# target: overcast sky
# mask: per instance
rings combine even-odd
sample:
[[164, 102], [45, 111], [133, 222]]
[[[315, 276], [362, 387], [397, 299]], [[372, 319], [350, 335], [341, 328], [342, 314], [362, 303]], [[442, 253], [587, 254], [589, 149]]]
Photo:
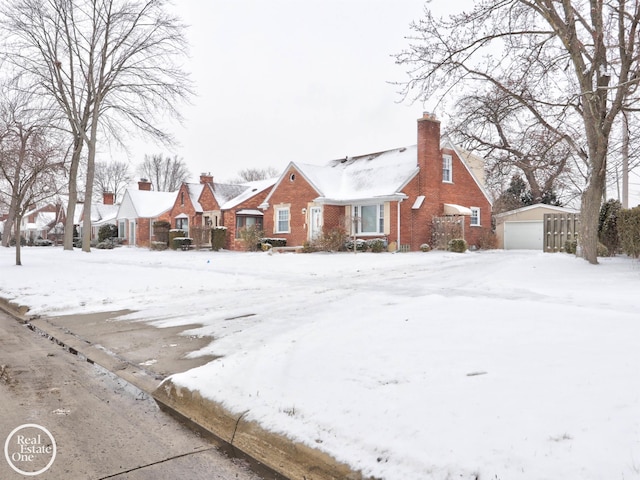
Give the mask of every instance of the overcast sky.
[[[219, 0], [215, 1], [179, 0], [177, 11], [189, 28], [188, 37], [191, 43], [191, 57], [186, 67], [192, 73], [197, 92], [192, 105], [184, 108], [185, 125], [174, 128], [181, 145], [171, 151], [152, 143], [132, 142], [130, 161], [134, 165], [139, 164], [146, 153], [164, 152], [184, 158], [195, 180], [201, 172], [210, 172], [219, 182], [235, 177], [241, 169], [249, 167], [275, 167], [282, 170], [289, 162], [323, 163], [347, 155], [359, 155], [409, 145], [416, 144], [416, 119], [422, 115], [423, 105], [402, 102], [397, 87], [389, 82], [406, 80], [404, 68], [395, 64], [393, 55], [406, 47], [411, 22], [420, 18], [424, 11], [425, 0]], [[436, 10], [451, 2], [435, 0], [429, 5]]]
[[[282, 171], [290, 161], [319, 164], [348, 155], [359, 155], [416, 144], [416, 122], [424, 110], [433, 110], [433, 106], [403, 101], [395, 82], [408, 80], [404, 66], [395, 65], [393, 56], [407, 47], [411, 22], [422, 18], [426, 6], [437, 15], [447, 15], [471, 8], [471, 0], [176, 0], [175, 10], [188, 27], [187, 34], [192, 50], [184, 68], [191, 72], [197, 94], [191, 105], [183, 107], [184, 125], [172, 127], [180, 144], [171, 150], [153, 143], [132, 140], [129, 160], [134, 168], [150, 153], [177, 155], [185, 160], [195, 181], [202, 172], [210, 172], [218, 182], [236, 178], [241, 169], [274, 167]], [[637, 203], [640, 180], [636, 174], [631, 177], [632, 206]], [[436, 109], [435, 113], [442, 119], [444, 113]], [[615, 185], [608, 195], [616, 196]]]

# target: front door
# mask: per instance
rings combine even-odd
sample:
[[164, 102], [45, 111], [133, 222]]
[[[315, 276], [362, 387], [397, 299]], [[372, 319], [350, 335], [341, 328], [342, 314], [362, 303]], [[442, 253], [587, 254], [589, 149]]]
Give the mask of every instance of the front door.
[[311, 207], [309, 215], [310, 217], [309, 222], [310, 220], [309, 235], [309, 240], [312, 241], [318, 238], [322, 233], [322, 224], [323, 226], [322, 217], [322, 207]]

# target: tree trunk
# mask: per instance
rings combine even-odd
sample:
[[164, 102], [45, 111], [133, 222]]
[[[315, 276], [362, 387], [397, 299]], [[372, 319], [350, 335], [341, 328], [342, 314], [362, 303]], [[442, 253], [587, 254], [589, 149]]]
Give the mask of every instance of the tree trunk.
[[16, 238], [16, 246], [15, 244], [16, 252], [16, 265], [21, 267], [21, 237], [20, 239], [21, 234], [21, 230], [20, 226], [22, 218], [22, 215], [16, 215], [16, 226], [15, 230]]
[[580, 223], [578, 240], [579, 246], [579, 255], [592, 264], [598, 264], [597, 256], [598, 234], [599, 217], [603, 193], [606, 180], [606, 146], [600, 145], [600, 148], [593, 149], [592, 162], [593, 168], [588, 185], [582, 195], [581, 204]]
[[64, 232], [64, 250], [73, 250], [73, 242], [74, 222], [75, 210], [77, 202], [77, 176], [83, 144], [82, 138], [78, 135], [76, 138], [69, 171], [69, 200], [67, 208]]
[[13, 197], [11, 203], [9, 210], [7, 218], [5, 222], [4, 230], [2, 240], [2, 246], [6, 247], [10, 247], [11, 232], [14, 228], [15, 216], [15, 209]]

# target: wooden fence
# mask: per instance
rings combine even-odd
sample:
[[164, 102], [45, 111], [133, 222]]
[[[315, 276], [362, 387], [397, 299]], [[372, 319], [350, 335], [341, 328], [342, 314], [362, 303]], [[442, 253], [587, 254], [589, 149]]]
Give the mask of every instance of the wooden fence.
[[565, 251], [565, 242], [577, 239], [580, 220], [579, 219], [579, 214], [544, 214], [544, 251], [551, 253]]

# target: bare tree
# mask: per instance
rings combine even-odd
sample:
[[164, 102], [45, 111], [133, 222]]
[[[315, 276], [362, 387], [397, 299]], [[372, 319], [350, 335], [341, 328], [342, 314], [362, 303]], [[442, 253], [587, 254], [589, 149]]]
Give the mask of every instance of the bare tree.
[[519, 103], [546, 129], [567, 143], [584, 164], [587, 182], [581, 198], [580, 254], [591, 263], [597, 263], [598, 216], [605, 186], [610, 133], [615, 120], [637, 94], [637, 88], [640, 81], [640, 58], [638, 54], [639, 1], [616, 0], [587, 2], [580, 0], [484, 0], [477, 2], [470, 13], [452, 15], [447, 19], [436, 19], [428, 10], [424, 19], [412, 26], [416, 34], [407, 50], [396, 56], [397, 62], [410, 67], [410, 79], [403, 90], [406, 96], [426, 100], [441, 92], [458, 89], [480, 88], [488, 83]]
[[14, 227], [16, 242], [16, 265], [22, 265], [20, 243], [22, 217], [29, 207], [41, 201], [57, 196], [60, 191], [56, 188], [58, 178], [56, 174], [62, 169], [64, 164], [59, 146], [49, 140], [56, 137], [50, 132], [46, 125], [40, 124], [37, 117], [31, 116], [34, 112], [21, 103], [4, 103], [2, 107], [2, 122], [0, 140], [0, 175], [9, 188], [8, 192], [10, 209], [3, 237], [3, 245], [9, 245], [11, 227]]
[[[488, 185], [493, 185], [501, 195], [504, 191], [504, 186], [516, 176], [524, 178], [528, 187], [527, 193], [532, 203], [544, 202], [566, 190], [570, 190], [575, 179], [572, 167], [575, 161], [572, 150], [562, 138], [540, 125], [536, 118], [519, 102], [495, 87], [489, 86], [488, 91], [476, 91], [465, 94], [458, 100], [449, 131], [462, 145], [484, 157]], [[567, 199], [573, 197], [572, 192], [568, 192]]]
[[175, 106], [190, 93], [187, 76], [177, 64], [185, 54], [184, 26], [166, 11], [166, 0], [18, 0], [2, 8], [2, 23], [8, 42], [6, 59], [18, 72], [32, 80], [32, 84], [41, 94], [54, 98], [65, 117], [74, 140], [74, 147], [69, 172], [69, 202], [64, 244], [66, 249], [72, 249], [72, 225], [77, 196], [77, 175], [83, 148], [87, 146], [87, 156], [83, 250], [89, 251], [91, 198], [95, 173], [96, 144], [100, 133], [118, 135], [122, 124], [131, 125], [154, 137], [170, 143], [173, 138], [157, 126], [157, 113], [165, 113], [180, 118]]
[[257, 181], [264, 180], [276, 177], [280, 174], [279, 170], [272, 166], [262, 168], [247, 168], [240, 171], [238, 178], [231, 181], [230, 183], [241, 183]]
[[142, 177], [147, 178], [152, 184], [155, 190], [159, 191], [170, 192], [177, 191], [183, 183], [187, 181], [190, 176], [190, 173], [183, 159], [179, 159], [177, 156], [171, 157], [160, 154], [154, 154], [152, 155], [145, 155], [144, 161], [138, 166], [138, 172]]
[[123, 191], [133, 178], [130, 172], [129, 165], [125, 162], [108, 162], [103, 161], [95, 163], [95, 176], [94, 183], [95, 187], [94, 191], [96, 199], [102, 199], [104, 193], [113, 193], [116, 203]]

